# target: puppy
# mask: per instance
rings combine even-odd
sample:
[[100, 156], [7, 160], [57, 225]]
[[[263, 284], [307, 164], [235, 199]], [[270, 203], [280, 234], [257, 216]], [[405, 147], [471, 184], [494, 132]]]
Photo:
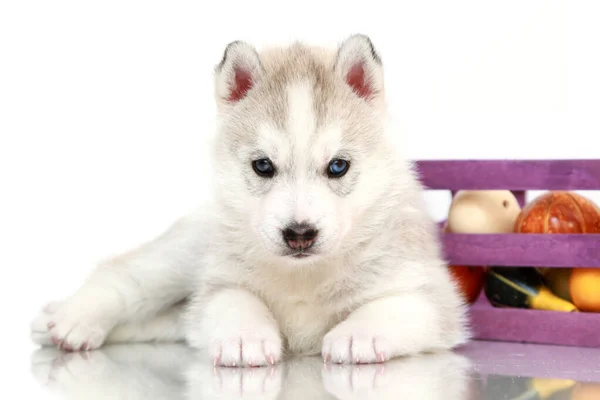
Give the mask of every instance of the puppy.
[[219, 124], [214, 148], [214, 189], [212, 199], [197, 212], [182, 218], [160, 237], [98, 266], [76, 293], [59, 303], [51, 303], [32, 323], [33, 340], [41, 344], [55, 344], [66, 350], [92, 350], [107, 342], [128, 342], [185, 340], [190, 346], [205, 349], [216, 366], [259, 366], [278, 363], [285, 354], [302, 355], [321, 354], [325, 361], [339, 363], [376, 363], [395, 357], [455, 347], [469, 339], [464, 302], [450, 276], [437, 239], [437, 226], [428, 216], [422, 200], [422, 189], [410, 163], [401, 157], [392, 144], [393, 133], [387, 128], [382, 62], [369, 37], [354, 34], [334, 49], [315, 48], [299, 43], [258, 52], [252, 45], [240, 41], [229, 44], [215, 72], [215, 91]]

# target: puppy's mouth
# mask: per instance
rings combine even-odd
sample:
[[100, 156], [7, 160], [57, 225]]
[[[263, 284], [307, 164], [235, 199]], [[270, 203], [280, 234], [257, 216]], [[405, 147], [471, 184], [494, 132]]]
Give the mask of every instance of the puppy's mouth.
[[313, 255], [311, 253], [303, 252], [297, 252], [299, 253], [292, 254], [292, 258], [298, 259], [302, 259], [307, 258]]
[[284, 256], [290, 258], [297, 260], [303, 260], [316, 255], [316, 253], [307, 249], [305, 250], [295, 251], [286, 253]]

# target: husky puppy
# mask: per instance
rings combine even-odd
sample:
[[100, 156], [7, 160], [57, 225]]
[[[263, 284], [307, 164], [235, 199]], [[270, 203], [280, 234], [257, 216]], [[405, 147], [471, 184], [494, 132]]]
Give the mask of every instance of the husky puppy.
[[131, 342], [184, 340], [191, 346], [205, 350], [216, 366], [259, 366], [278, 363], [285, 355], [321, 355], [327, 363], [374, 363], [405, 355], [453, 348], [469, 339], [464, 302], [449, 274], [437, 238], [437, 227], [424, 208], [422, 189], [410, 164], [398, 154], [387, 126], [382, 62], [369, 37], [354, 34], [333, 50], [311, 47], [301, 43], [257, 52], [252, 45], [240, 41], [229, 44], [215, 72], [215, 91], [219, 123], [214, 148], [214, 199], [197, 212], [182, 218], [161, 236], [133, 250], [102, 263], [90, 275], [82, 287], [64, 301], [49, 304], [31, 324], [34, 342], [57, 345], [64, 350], [92, 350], [108, 342]]

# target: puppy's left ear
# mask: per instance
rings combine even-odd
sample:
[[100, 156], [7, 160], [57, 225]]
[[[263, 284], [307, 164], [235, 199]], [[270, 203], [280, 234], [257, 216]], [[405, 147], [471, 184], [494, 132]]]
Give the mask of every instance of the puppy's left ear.
[[356, 34], [345, 40], [339, 47], [335, 67], [336, 72], [354, 92], [358, 96], [366, 100], [371, 100], [383, 96], [383, 72], [382, 61], [369, 37], [361, 34]]

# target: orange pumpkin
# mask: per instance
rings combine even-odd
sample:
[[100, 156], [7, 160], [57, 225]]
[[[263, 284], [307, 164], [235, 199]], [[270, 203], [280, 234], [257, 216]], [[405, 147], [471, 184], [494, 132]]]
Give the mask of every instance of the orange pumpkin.
[[594, 203], [577, 193], [564, 191], [551, 191], [540, 196], [529, 203], [523, 208], [516, 221], [515, 226], [515, 232], [520, 233], [600, 233], [600, 209]]

